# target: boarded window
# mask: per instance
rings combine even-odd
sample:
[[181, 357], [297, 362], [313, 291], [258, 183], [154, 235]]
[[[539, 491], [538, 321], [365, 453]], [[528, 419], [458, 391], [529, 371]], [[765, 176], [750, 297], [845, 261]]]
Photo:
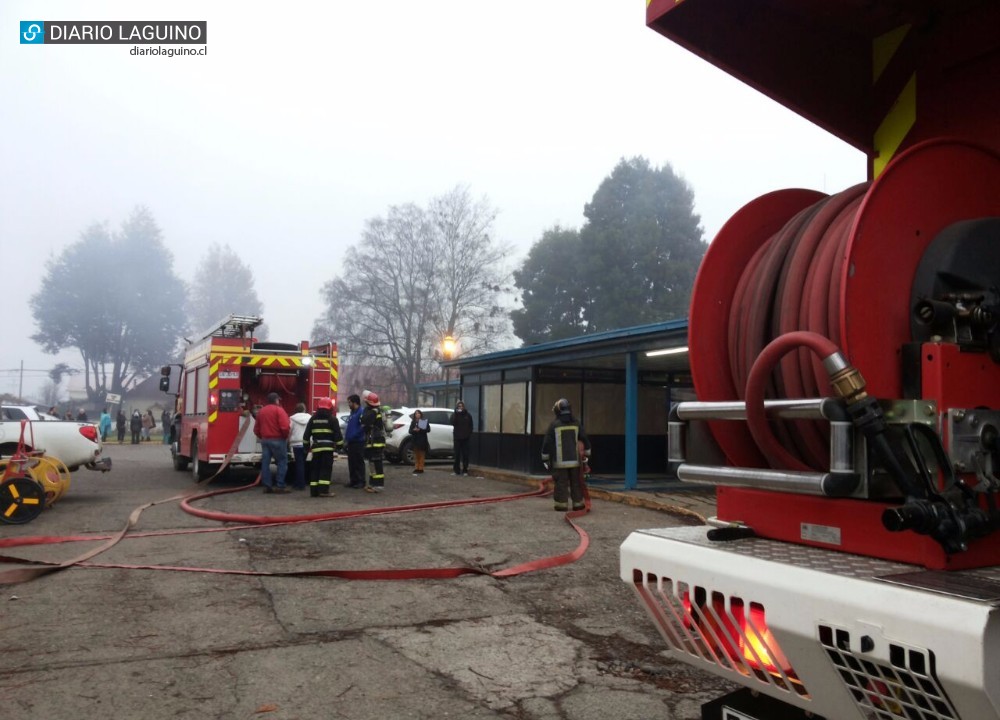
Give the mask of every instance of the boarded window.
[[482, 386], [482, 405], [481, 409], [482, 419], [482, 432], [499, 433], [501, 426], [501, 414], [502, 410], [501, 401], [501, 385], [486, 385]]
[[526, 411], [526, 402], [527, 382], [514, 382], [503, 384], [502, 413], [502, 432], [506, 434], [514, 434], [521, 435], [525, 433]]

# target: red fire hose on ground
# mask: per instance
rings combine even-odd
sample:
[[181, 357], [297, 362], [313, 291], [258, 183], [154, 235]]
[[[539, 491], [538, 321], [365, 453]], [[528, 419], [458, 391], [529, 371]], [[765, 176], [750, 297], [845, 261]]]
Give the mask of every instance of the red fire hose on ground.
[[[468, 565], [450, 567], [354, 570], [326, 569], [276, 572], [175, 566], [95, 563], [89, 560], [125, 539], [241, 530], [311, 522], [326, 522], [378, 515], [388, 515], [509, 501], [546, 496], [551, 493], [551, 480], [542, 481], [536, 490], [519, 494], [416, 504], [400, 506], [302, 515], [252, 515], [210, 511], [195, 507], [193, 503], [213, 496], [250, 490], [259, 486], [259, 476], [254, 482], [242, 487], [203, 492], [196, 488], [189, 492], [145, 504], [133, 510], [125, 527], [112, 536], [42, 536], [0, 539], [0, 550], [16, 547], [74, 542], [104, 541], [101, 545], [76, 558], [60, 563], [47, 563], [0, 554], [0, 562], [32, 566], [0, 572], [0, 584], [14, 584], [28, 581], [46, 574], [71, 567], [115, 569], [137, 569], [256, 576], [291, 577], [330, 577], [351, 580], [449, 579], [472, 574], [503, 578], [569, 564], [583, 556], [589, 545], [589, 535], [573, 521], [588, 513], [591, 506], [590, 497], [584, 482], [585, 510], [564, 513], [565, 520], [579, 536], [578, 546], [571, 552], [537, 559], [494, 570]], [[140, 515], [148, 507], [178, 500], [185, 512], [207, 519], [240, 524], [226, 527], [135, 533], [128, 532], [137, 524]], [[579, 480], [583, 484], [583, 471]]]

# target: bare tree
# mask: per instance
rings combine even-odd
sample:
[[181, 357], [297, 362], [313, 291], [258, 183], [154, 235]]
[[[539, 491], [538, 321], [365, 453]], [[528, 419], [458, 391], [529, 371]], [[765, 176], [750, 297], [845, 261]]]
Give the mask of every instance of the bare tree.
[[[255, 281], [252, 271], [228, 245], [213, 243], [208, 249], [195, 274], [187, 310], [192, 329], [196, 332], [209, 329], [213, 324], [233, 313], [247, 315], [262, 315], [263, 306], [255, 290]], [[267, 330], [263, 326], [256, 331], [257, 338], [266, 339]]]
[[509, 249], [496, 244], [490, 236], [496, 212], [485, 199], [473, 202], [466, 188], [458, 188], [431, 201], [427, 210], [412, 204], [390, 207], [386, 216], [367, 220], [360, 243], [349, 249], [345, 261], [346, 271], [323, 286], [326, 310], [314, 327], [313, 336], [335, 338], [340, 344], [343, 358], [356, 364], [392, 367], [409, 404], [416, 401], [416, 384], [428, 379], [435, 366], [435, 353], [446, 334], [459, 339], [459, 354], [479, 353], [511, 343], [507, 311], [501, 304], [509, 275], [504, 261]]

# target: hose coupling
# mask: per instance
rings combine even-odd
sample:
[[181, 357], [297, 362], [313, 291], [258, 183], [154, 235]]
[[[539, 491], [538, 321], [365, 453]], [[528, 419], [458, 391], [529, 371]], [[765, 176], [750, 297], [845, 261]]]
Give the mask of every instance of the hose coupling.
[[[830, 383], [833, 387], [833, 391], [849, 405], [853, 405], [865, 399], [869, 395], [865, 390], [866, 382], [859, 369], [845, 362], [841, 364], [832, 362], [833, 356], [823, 361], [830, 375]], [[831, 366], [840, 365], [835, 371], [831, 371]]]

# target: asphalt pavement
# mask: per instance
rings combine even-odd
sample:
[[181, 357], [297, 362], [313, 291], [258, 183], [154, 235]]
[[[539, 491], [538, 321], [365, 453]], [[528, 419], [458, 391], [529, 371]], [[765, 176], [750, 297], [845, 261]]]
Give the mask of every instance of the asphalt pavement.
[[[96, 539], [7, 548], [3, 554], [60, 563], [100, 544], [97, 539], [122, 530], [134, 509], [152, 501], [126, 538], [88, 562], [116, 566], [154, 566], [158, 569], [75, 566], [24, 583], [0, 585], [0, 716], [28, 720], [260, 718], [277, 719], [508, 718], [520, 720], [696, 719], [700, 704], [726, 690], [726, 683], [664, 656], [665, 644], [618, 574], [618, 546], [633, 529], [689, 524], [711, 509], [705, 495], [615, 493], [595, 487], [592, 513], [577, 521], [591, 539], [585, 554], [575, 563], [503, 579], [481, 574], [433, 580], [365, 580], [192, 572], [164, 567], [270, 572], [472, 566], [492, 570], [574, 550], [580, 541], [547, 496], [333, 521], [256, 526], [205, 519], [186, 513], [172, 497], [193, 489], [191, 474], [173, 471], [165, 445], [108, 445], [115, 466], [110, 473], [74, 472], [68, 493], [33, 522], [18, 526], [0, 525], [0, 539], [35, 537]], [[242, 514], [287, 516], [520, 494], [530, 491], [535, 479], [486, 472], [454, 478], [449, 463], [432, 463], [422, 476], [405, 466], [387, 466], [386, 492], [375, 495], [345, 488], [346, 462], [335, 465], [335, 498], [310, 498], [307, 492], [265, 496], [258, 487], [216, 496], [194, 503], [201, 509]], [[240, 489], [255, 478], [246, 471], [212, 483], [208, 489]]]

